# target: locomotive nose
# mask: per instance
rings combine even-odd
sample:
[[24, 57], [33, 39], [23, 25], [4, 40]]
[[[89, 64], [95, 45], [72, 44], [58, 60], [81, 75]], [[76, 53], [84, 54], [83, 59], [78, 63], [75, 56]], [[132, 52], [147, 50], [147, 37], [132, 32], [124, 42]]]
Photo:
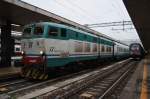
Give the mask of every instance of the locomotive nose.
[[40, 38], [38, 39], [26, 39], [22, 40], [21, 44], [22, 48], [22, 50], [26, 52], [27, 55], [32, 55], [30, 54], [35, 55], [40, 55], [44, 53], [45, 52], [44, 39]]

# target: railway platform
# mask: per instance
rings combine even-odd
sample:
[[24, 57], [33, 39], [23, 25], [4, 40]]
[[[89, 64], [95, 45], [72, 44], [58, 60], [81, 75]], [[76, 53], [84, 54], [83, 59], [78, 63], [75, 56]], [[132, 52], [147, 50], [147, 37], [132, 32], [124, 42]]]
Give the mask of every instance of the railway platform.
[[21, 68], [20, 67], [10, 66], [11, 67], [6, 67], [0, 68], [0, 79], [5, 79], [3, 78], [8, 77], [6, 78], [14, 76], [20, 75], [19, 74], [21, 70]]
[[150, 99], [150, 92], [149, 94], [150, 90], [150, 55], [146, 57], [144, 58], [146, 59], [140, 60], [142, 61], [138, 64], [138, 68], [135, 71], [133, 75], [132, 75], [130, 79], [124, 88], [120, 96], [119, 95], [119, 99]]

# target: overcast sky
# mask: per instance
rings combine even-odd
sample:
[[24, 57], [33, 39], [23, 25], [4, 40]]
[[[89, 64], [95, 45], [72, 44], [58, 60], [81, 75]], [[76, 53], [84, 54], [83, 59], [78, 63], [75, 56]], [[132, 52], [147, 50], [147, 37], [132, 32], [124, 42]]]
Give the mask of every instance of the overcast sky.
[[[122, 1], [123, 0], [21, 0], [31, 4], [39, 7], [46, 10], [61, 16], [76, 22], [82, 24], [82, 25], [87, 24], [101, 23], [110, 22], [116, 22], [126, 20], [128, 21], [131, 20]], [[119, 40], [138, 39], [138, 36], [135, 30], [134, 29], [130, 30], [123, 31], [119, 30], [112, 30], [112, 28], [115, 29], [121, 29], [122, 27], [120, 26], [118, 27], [111, 27], [101, 28], [103, 27], [97, 28], [91, 28], [98, 31], [111, 37]], [[131, 28], [131, 26], [126, 26], [126, 28]]]

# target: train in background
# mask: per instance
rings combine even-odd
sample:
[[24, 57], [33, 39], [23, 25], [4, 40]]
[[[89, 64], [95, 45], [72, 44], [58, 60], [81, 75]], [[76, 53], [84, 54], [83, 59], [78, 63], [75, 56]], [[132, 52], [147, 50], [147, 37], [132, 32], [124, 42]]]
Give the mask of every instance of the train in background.
[[21, 67], [23, 65], [22, 62], [22, 55], [21, 51], [22, 53], [21, 46], [20, 44], [15, 44], [14, 49], [14, 53], [12, 57], [11, 58], [11, 64], [12, 66]]
[[[11, 61], [11, 65], [14, 66], [22, 66], [22, 59], [21, 46], [20, 44], [15, 44], [14, 47], [14, 53], [12, 54]], [[1, 53], [1, 43], [0, 45], [0, 55]], [[0, 60], [1, 62], [1, 58], [0, 56]]]
[[[22, 51], [23, 58], [22, 59], [24, 66], [22, 69], [22, 76], [27, 78], [40, 79], [47, 79], [49, 75], [50, 70], [52, 69], [56, 69], [64, 67], [68, 67], [68, 63], [69, 64], [78, 63], [85, 63], [85, 64], [91, 61], [98, 61], [118, 59], [123, 59], [129, 57], [129, 46], [120, 42], [116, 41], [104, 36], [105, 35], [91, 33], [81, 30], [68, 26], [60, 24], [48, 22], [39, 22], [41, 23], [37, 23], [26, 25], [24, 28], [23, 33], [23, 37], [21, 41]], [[78, 69], [77, 65], [69, 65], [71, 67], [76, 66]]]
[[142, 59], [145, 55], [145, 51], [143, 47], [142, 47], [140, 43], [134, 43], [130, 44], [130, 56], [134, 59]]

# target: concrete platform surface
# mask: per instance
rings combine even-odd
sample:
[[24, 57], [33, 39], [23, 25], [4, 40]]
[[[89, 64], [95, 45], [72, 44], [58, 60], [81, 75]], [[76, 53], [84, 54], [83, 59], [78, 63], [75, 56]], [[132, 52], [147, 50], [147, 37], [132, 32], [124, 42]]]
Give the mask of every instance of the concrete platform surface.
[[138, 66], [128, 82], [122, 92], [120, 96], [119, 95], [119, 99], [150, 99], [150, 92], [149, 94], [150, 90], [150, 56], [147, 56], [147, 57], [139, 62]]

